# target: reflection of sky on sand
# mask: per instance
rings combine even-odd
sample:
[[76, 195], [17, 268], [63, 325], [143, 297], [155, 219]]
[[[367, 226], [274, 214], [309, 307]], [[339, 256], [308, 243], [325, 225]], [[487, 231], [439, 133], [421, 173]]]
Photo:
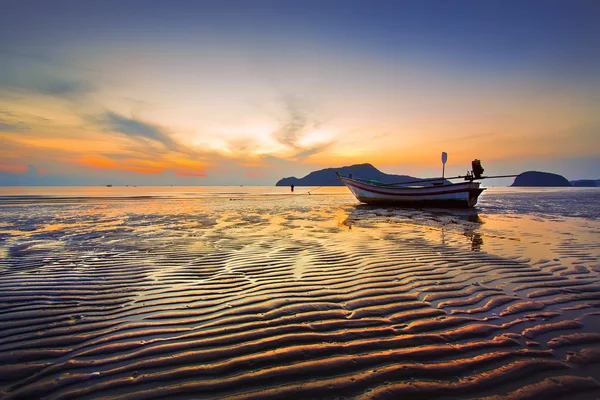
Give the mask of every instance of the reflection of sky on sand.
[[435, 246], [450, 246], [535, 261], [539, 260], [582, 256], [581, 251], [591, 252], [590, 257], [598, 257], [598, 247], [595, 243], [598, 233], [597, 222], [575, 218], [544, 218], [535, 215], [495, 214], [482, 214], [477, 209], [463, 210], [429, 210], [377, 207], [358, 205], [347, 195], [325, 195], [261, 199], [245, 198], [238, 201], [226, 201], [221, 198], [171, 199], [151, 199], [128, 202], [107, 202], [99, 201], [83, 204], [70, 204], [32, 205], [8, 209], [16, 212], [0, 226], [0, 234], [6, 238], [3, 248], [8, 242], [30, 240], [40, 246], [45, 241], [67, 241], [105, 238], [117, 244], [126, 241], [153, 239], [157, 241], [184, 240], [192, 249], [242, 249], [248, 246], [264, 247], [276, 240], [279, 246], [299, 240], [311, 240], [316, 243], [331, 240], [338, 246], [354, 246], [365, 240], [418, 239]]
[[508, 257], [517, 257], [535, 262], [546, 260], [563, 260], [563, 263], [572, 263], [583, 256], [598, 259], [600, 255], [600, 247], [597, 240], [600, 232], [596, 222], [578, 218], [562, 218], [558, 220], [551, 220], [528, 216], [484, 216], [485, 223], [479, 231], [486, 242], [483, 248], [490, 253]]
[[[496, 206], [504, 200], [494, 198], [485, 206], [473, 209], [418, 209], [370, 206], [357, 204], [345, 188], [327, 188], [329, 194], [311, 195], [299, 190], [295, 195], [278, 197], [280, 192], [288, 189], [226, 188], [233, 193], [242, 194], [252, 192], [253, 196], [225, 199], [221, 187], [217, 196], [210, 189], [202, 188], [196, 191], [185, 187], [185, 196], [174, 198], [140, 198], [134, 201], [116, 201], [99, 198], [84, 203], [70, 202], [33, 203], [26, 205], [5, 205], [0, 233], [4, 239], [1, 247], [6, 255], [9, 248], [35, 250], [40, 248], [83, 244], [93, 252], [94, 244], [131, 249], [171, 246], [195, 254], [236, 251], [242, 257], [259, 257], [257, 264], [274, 256], [278, 259], [285, 258], [280, 249], [308, 248], [345, 249], [354, 252], [366, 243], [379, 240], [394, 241], [396, 246], [426, 246], [443, 255], [446, 248], [487, 253], [508, 258], [537, 262], [550, 260], [570, 267], [588, 260], [597, 260], [599, 256], [597, 223], [593, 220], [555, 216], [549, 218], [536, 214], [499, 213]], [[305, 252], [289, 252], [290, 274], [300, 280], [310, 264], [320, 257], [317, 251], [308, 257]], [[225, 272], [238, 274], [252, 280], [252, 272], [236, 270], [236, 260], [225, 264]], [[94, 188], [93, 192], [108, 189], [130, 191], [144, 188]], [[204, 194], [190, 199], [189, 193]], [[166, 193], [176, 193], [170, 188], [164, 188]]]
[[389, 233], [422, 239], [434, 246], [439, 245], [464, 249], [469, 248], [473, 251], [484, 251], [494, 255], [536, 263], [552, 260], [568, 265], [582, 264], [582, 259], [593, 261], [600, 259], [600, 247], [597, 242], [600, 232], [597, 221], [579, 218], [544, 218], [539, 216], [523, 215], [480, 214], [477, 209], [467, 210], [425, 210], [377, 207], [357, 204], [342, 224], [355, 229], [375, 230], [371, 237], [382, 237]]
[[[485, 206], [472, 210], [410, 209], [360, 206], [349, 194], [244, 198], [235, 201], [220, 197], [141, 199], [129, 201], [41, 202], [0, 206], [0, 285], [11, 313], [32, 307], [33, 316], [2, 322], [35, 327], [21, 347], [45, 349], [57, 338], [65, 343], [65, 356], [54, 358], [57, 374], [73, 370], [69, 360], [94, 363], [77, 370], [98, 371], [99, 376], [82, 375], [78, 388], [110, 381], [135, 385], [139, 375], [197, 368], [201, 365], [244, 359], [230, 371], [236, 376], [242, 371], [252, 372], [274, 361], [273, 371], [306, 362], [330, 363], [329, 353], [346, 361], [310, 374], [311, 378], [342, 366], [354, 356], [360, 363], [376, 354], [386, 355], [390, 367], [432, 345], [435, 361], [425, 356], [416, 361], [461, 363], [470, 357], [495, 357], [498, 342], [518, 356], [543, 364], [548, 357], [563, 359], [566, 353], [549, 349], [547, 341], [564, 333], [564, 323], [574, 327], [570, 332], [597, 333], [594, 317], [586, 317], [597, 305], [598, 225], [597, 220], [566, 217], [545, 218], [538, 214], [503, 214]], [[527, 330], [546, 323], [557, 324], [548, 335], [538, 334], [540, 356], [530, 357]], [[355, 366], [334, 379], [344, 379], [381, 367], [380, 362]], [[447, 360], [438, 360], [439, 351], [456, 351], [464, 346], [464, 354], [450, 353]], [[279, 358], [278, 352], [298, 350], [297, 358]], [[269, 363], [247, 367], [246, 357], [259, 359]], [[199, 382], [197, 373], [172, 382]], [[61, 320], [48, 316], [48, 325], [34, 317], [55, 313]], [[221, 378], [217, 368], [202, 376]], [[49, 373], [49, 385], [62, 385]], [[468, 380], [488, 368], [478, 369], [464, 379]], [[481, 339], [490, 342], [477, 351]], [[490, 363], [505, 367], [511, 361]], [[282, 374], [268, 379], [279, 382]], [[115, 368], [125, 370], [110, 376]]]

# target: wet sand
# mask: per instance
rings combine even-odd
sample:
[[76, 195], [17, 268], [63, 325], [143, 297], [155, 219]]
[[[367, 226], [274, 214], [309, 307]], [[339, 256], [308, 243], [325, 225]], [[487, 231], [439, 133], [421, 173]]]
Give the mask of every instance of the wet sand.
[[134, 200], [42, 201], [0, 206], [0, 394], [3, 399], [152, 398], [481, 398], [597, 398], [600, 391], [600, 221], [592, 219], [512, 213], [485, 214], [478, 210], [409, 210], [359, 206], [349, 194], [253, 198], [138, 198]]

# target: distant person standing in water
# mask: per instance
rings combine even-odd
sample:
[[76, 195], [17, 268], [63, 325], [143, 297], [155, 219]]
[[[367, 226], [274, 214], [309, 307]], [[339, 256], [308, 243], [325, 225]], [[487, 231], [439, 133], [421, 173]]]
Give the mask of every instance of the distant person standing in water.
[[294, 186], [292, 183], [291, 188], [291, 192], [294, 192]]

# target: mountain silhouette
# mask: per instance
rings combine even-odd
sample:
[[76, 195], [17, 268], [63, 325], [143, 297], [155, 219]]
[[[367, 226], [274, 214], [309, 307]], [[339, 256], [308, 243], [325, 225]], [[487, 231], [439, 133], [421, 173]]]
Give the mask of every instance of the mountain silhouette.
[[535, 171], [528, 171], [522, 173], [516, 177], [512, 185], [510, 186], [517, 187], [568, 187], [572, 185], [566, 178], [558, 174]]
[[576, 180], [570, 181], [571, 185], [575, 187], [596, 187], [600, 186], [600, 180], [583, 179], [581, 180]]
[[343, 183], [337, 179], [336, 172], [346, 176], [350, 174], [355, 178], [370, 180], [375, 180], [382, 183], [401, 183], [421, 179], [412, 176], [387, 174], [380, 171], [371, 164], [366, 163], [364, 164], [359, 164], [337, 168], [329, 168], [311, 172], [303, 178], [289, 177], [279, 180], [276, 184], [276, 186], [308, 186], [343, 186]]

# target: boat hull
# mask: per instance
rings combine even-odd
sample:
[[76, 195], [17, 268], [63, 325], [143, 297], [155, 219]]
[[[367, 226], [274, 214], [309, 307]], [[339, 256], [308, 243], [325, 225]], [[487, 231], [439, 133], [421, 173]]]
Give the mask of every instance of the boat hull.
[[433, 206], [456, 207], [473, 207], [477, 202], [479, 195], [486, 189], [480, 188], [480, 183], [476, 182], [468, 182], [435, 186], [412, 187], [406, 186], [387, 186], [375, 183], [366, 182], [340, 176], [340, 180], [345, 184], [360, 202], [368, 204], [387, 204], [407, 206]]

